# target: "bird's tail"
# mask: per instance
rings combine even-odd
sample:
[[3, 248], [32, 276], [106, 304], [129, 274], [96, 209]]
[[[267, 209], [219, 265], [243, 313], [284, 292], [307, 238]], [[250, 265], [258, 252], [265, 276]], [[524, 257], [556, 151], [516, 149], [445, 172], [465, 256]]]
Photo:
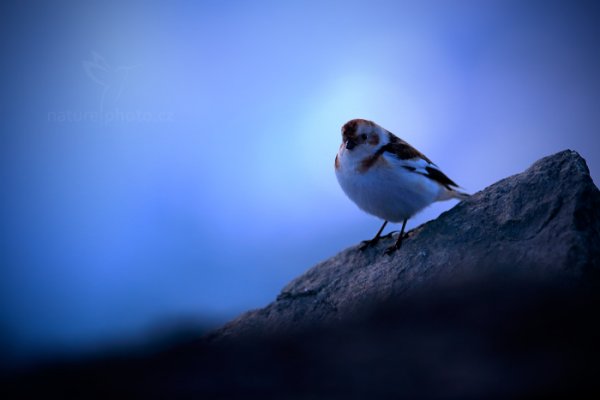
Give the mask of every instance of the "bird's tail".
[[440, 200], [447, 200], [452, 199], [465, 200], [471, 196], [470, 194], [453, 189], [446, 189], [441, 195], [439, 199]]
[[471, 196], [470, 194], [456, 190], [452, 190], [451, 193], [451, 198], [453, 198], [463, 201], [461, 200], [465, 200]]

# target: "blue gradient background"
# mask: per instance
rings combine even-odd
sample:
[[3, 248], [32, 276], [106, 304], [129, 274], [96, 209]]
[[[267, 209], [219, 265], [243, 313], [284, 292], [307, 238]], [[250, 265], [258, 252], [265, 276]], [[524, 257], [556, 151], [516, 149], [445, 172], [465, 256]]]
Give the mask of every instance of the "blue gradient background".
[[[516, 1], [314, 2], [215, 2], [163, 3], [105, 1], [1, 5], [2, 81], [0, 283], [2, 345], [5, 352], [21, 357], [94, 349], [118, 341], [134, 341], [160, 326], [192, 321], [210, 325], [220, 323], [245, 310], [266, 305], [289, 280], [317, 262], [375, 233], [381, 222], [360, 212], [340, 191], [333, 172], [333, 159], [340, 141], [340, 126], [355, 117], [372, 119], [419, 148], [468, 191], [475, 192], [508, 175], [520, 172], [540, 157], [569, 147], [582, 153], [597, 183], [600, 170], [600, 11], [595, 2]], [[109, 66], [100, 84], [83, 66], [101, 56]], [[409, 229], [430, 219], [455, 203], [434, 205], [409, 222]], [[152, 120], [135, 117], [139, 111]]]

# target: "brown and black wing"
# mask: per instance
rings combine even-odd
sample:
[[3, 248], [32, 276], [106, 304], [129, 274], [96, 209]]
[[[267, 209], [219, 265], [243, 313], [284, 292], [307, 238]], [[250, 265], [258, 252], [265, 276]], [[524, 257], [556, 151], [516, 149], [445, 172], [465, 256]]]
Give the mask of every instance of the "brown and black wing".
[[456, 183], [443, 173], [438, 168], [434, 163], [423, 154], [406, 142], [389, 132], [390, 142], [382, 147], [380, 151], [392, 154], [393, 156], [402, 161], [402, 167], [408, 170], [422, 175], [440, 184], [449, 190], [453, 190], [459, 187]]

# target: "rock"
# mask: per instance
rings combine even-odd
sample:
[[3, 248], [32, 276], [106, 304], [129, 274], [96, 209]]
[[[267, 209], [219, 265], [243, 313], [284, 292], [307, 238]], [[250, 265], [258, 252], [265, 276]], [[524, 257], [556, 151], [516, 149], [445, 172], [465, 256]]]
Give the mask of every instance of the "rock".
[[390, 238], [363, 252], [354, 246], [315, 266], [288, 284], [273, 303], [262, 309], [251, 311], [242, 315], [211, 335], [212, 340], [248, 335], [292, 331], [316, 324], [331, 323], [356, 314], [368, 306], [391, 300], [397, 301], [427, 286], [461, 282], [486, 275], [503, 276], [514, 274], [551, 278], [557, 275], [573, 281], [596, 275], [600, 269], [600, 193], [591, 178], [584, 159], [575, 152], [568, 150], [540, 159], [524, 172], [504, 179], [477, 193], [437, 218], [411, 231], [399, 251], [389, 257], [383, 252], [395, 239]]
[[585, 161], [574, 151], [564, 151], [540, 160], [523, 173], [505, 179], [479, 192], [436, 219], [411, 231], [402, 248], [390, 257], [383, 252], [393, 242], [391, 237], [363, 253], [354, 246], [319, 264], [288, 284], [273, 303], [262, 309], [250, 311], [208, 335], [182, 343], [165, 344], [146, 354], [131, 352], [80, 361], [58, 363], [0, 381], [0, 398], [10, 398], [4, 392], [27, 398], [60, 396], [82, 398], [123, 396], [145, 398], [289, 398], [306, 399], [421, 398], [487, 398], [600, 396], [598, 357], [600, 353], [600, 325], [595, 322], [600, 303], [600, 193], [591, 180]]

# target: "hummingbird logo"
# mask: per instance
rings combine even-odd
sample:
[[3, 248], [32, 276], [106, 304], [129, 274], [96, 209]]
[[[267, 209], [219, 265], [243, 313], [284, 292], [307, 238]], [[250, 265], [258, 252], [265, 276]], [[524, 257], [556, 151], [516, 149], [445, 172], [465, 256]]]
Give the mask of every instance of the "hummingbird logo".
[[120, 97], [127, 81], [130, 71], [138, 67], [136, 66], [127, 66], [111, 67], [102, 56], [95, 52], [92, 52], [92, 61], [83, 61], [83, 67], [86, 73], [89, 77], [103, 88], [100, 107], [102, 113], [107, 105], [116, 104]]

